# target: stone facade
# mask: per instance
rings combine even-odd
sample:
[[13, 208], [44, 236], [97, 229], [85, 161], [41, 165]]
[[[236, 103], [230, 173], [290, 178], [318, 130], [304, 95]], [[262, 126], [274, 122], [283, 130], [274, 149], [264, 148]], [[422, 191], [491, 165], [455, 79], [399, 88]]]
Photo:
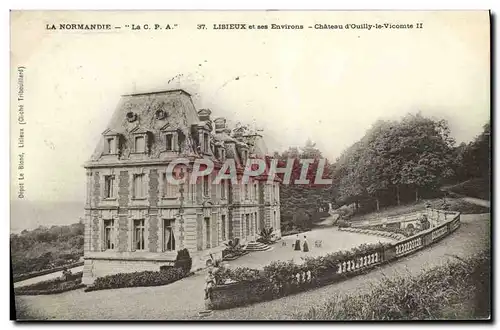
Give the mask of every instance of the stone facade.
[[[220, 259], [225, 241], [237, 238], [243, 243], [254, 240], [263, 227], [273, 227], [280, 237], [279, 181], [269, 184], [263, 178], [251, 178], [247, 184], [224, 182], [216, 185], [213, 180], [222, 163], [227, 159], [234, 159], [239, 170], [243, 169], [246, 159], [266, 156], [261, 134], [240, 128], [232, 130], [226, 127], [224, 118], [216, 118], [214, 131], [209, 109], [196, 111], [189, 94], [181, 90], [128, 95], [123, 96], [101, 140], [90, 160], [85, 164], [87, 179], [87, 194], [85, 212], [84, 284], [90, 284], [98, 277], [123, 272], [146, 270], [158, 270], [163, 265], [172, 265], [180, 249], [187, 248], [193, 259], [193, 270], [204, 267], [211, 254]], [[207, 157], [216, 164], [214, 172], [206, 183], [202, 177], [191, 183], [194, 160]], [[176, 167], [176, 173], [185, 178], [184, 185], [170, 184], [165, 177], [168, 165], [178, 158], [187, 159], [186, 163]]]

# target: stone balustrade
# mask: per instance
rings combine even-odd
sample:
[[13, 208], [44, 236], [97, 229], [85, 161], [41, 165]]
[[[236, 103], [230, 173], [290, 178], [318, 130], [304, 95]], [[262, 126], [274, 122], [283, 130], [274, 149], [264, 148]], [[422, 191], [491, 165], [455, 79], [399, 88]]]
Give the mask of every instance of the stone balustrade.
[[421, 236], [411, 239], [409, 239], [395, 245], [395, 248], [396, 256], [401, 256], [409, 253], [421, 248], [423, 245], [423, 241]]
[[[442, 239], [459, 228], [460, 224], [460, 212], [438, 211], [434, 215], [440, 214], [439, 217], [448, 219], [437, 226], [429, 228], [402, 240], [382, 247], [377, 251], [369, 253], [365, 252], [345, 260], [339, 261], [334, 269], [317, 277], [314, 276], [314, 270], [309, 269], [290, 275], [289, 279], [277, 283], [278, 287], [270, 285], [273, 279], [262, 278], [257, 280], [220, 285], [214, 287], [212, 296], [207, 306], [212, 309], [223, 309], [246, 305], [254, 302], [275, 299], [294, 292], [303, 291], [315, 287], [326, 285], [337, 282], [349, 276], [355, 276], [363, 272], [368, 271], [378, 266], [395, 261], [399, 258], [413, 253], [426, 247]], [[368, 233], [369, 231], [356, 228], [360, 232]], [[355, 228], [344, 228], [342, 230], [351, 231]]]
[[355, 271], [378, 263], [381, 261], [380, 254], [377, 252], [371, 254], [362, 256], [346, 261], [341, 262], [337, 265], [338, 271], [337, 269], [337, 274], [342, 274]]

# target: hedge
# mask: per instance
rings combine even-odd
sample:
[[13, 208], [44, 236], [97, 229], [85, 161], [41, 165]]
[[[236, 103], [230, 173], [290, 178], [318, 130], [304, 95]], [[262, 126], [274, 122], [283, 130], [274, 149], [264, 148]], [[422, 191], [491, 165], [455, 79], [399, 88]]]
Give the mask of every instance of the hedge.
[[159, 286], [169, 284], [183, 278], [189, 274], [179, 267], [171, 267], [160, 271], [147, 271], [128, 273], [122, 273], [96, 278], [93, 284], [85, 289], [85, 292], [100, 290], [120, 288], [131, 287], [138, 287]]
[[378, 243], [376, 244], [364, 244], [347, 251], [339, 251], [334, 253], [330, 253], [323, 256], [305, 258], [303, 264], [297, 264], [292, 261], [275, 261], [264, 267], [263, 271], [258, 270], [245, 267], [240, 267], [233, 269], [223, 268], [219, 268], [214, 271], [214, 275], [216, 279], [217, 284], [224, 284], [229, 280], [237, 282], [244, 281], [253, 281], [267, 279], [276, 284], [280, 284], [286, 282], [288, 283], [293, 275], [298, 273], [310, 271], [313, 277], [318, 277], [328, 273], [336, 272], [339, 263], [349, 260], [356, 256], [363, 254], [367, 255], [376, 252], [380, 252], [382, 248], [391, 245], [388, 243]]

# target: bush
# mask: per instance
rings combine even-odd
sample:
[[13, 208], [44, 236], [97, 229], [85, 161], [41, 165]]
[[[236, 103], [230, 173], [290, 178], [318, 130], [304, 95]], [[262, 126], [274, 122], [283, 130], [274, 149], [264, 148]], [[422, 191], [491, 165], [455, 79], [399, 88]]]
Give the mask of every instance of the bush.
[[223, 261], [224, 260], [233, 260], [245, 254], [246, 254], [246, 252], [240, 244], [238, 239], [237, 238], [233, 240], [229, 240], [228, 242], [223, 242], [226, 247], [222, 252]]
[[368, 293], [354, 296], [347, 296], [335, 299], [322, 306], [311, 308], [308, 312], [295, 315], [294, 319], [304, 320], [420, 320], [484, 318], [491, 316], [491, 308], [488, 296], [490, 292], [490, 259], [488, 254], [482, 253], [467, 259], [433, 268], [415, 277], [407, 277], [401, 276], [394, 279], [385, 278]]
[[350, 206], [342, 206], [336, 210], [337, 214], [339, 214], [339, 218], [343, 220], [348, 220], [354, 216], [355, 212]]
[[351, 223], [345, 220], [341, 219], [340, 218], [337, 222], [337, 224], [339, 228], [343, 228], [350, 227], [351, 225]]
[[239, 267], [233, 270], [224, 267], [220, 267], [215, 269], [214, 274], [217, 284], [222, 284], [229, 280], [237, 282], [246, 281], [250, 281], [257, 280], [262, 278], [262, 274], [259, 270], [253, 269], [246, 267]]
[[17, 275], [52, 269], [58, 266], [67, 265], [77, 261], [83, 254], [83, 238], [84, 226], [82, 222], [65, 226], [40, 227], [31, 231], [23, 230], [20, 234], [10, 234], [12, 267], [13, 275]]
[[172, 267], [162, 270], [164, 271], [147, 271], [128, 273], [121, 273], [97, 278], [92, 286], [87, 287], [86, 292], [99, 290], [132, 287], [138, 287], [159, 286], [169, 284], [178, 280], [186, 276], [185, 268]]
[[272, 227], [270, 228], [263, 228], [260, 233], [258, 238], [257, 241], [258, 242], [266, 244], [270, 244], [274, 243], [273, 237], [274, 238], [273, 228]]
[[175, 267], [180, 268], [184, 271], [185, 274], [187, 274], [191, 271], [192, 263], [192, 259], [190, 256], [189, 251], [185, 248], [183, 249], [178, 251], [175, 263]]

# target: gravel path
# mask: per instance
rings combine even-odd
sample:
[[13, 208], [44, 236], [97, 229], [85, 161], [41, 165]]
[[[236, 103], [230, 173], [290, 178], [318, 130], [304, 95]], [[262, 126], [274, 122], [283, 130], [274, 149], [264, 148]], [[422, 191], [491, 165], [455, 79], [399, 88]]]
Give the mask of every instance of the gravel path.
[[[198, 312], [204, 309], [203, 302], [204, 271], [166, 286], [142, 288], [129, 288], [85, 293], [81, 290], [72, 291], [56, 295], [36, 296], [16, 296], [16, 307], [23, 310], [33, 318], [43, 319], [104, 320], [133, 319], [190, 319], [199, 320]], [[213, 311], [212, 315], [204, 318], [225, 320], [234, 319], [290, 319], [295, 312], [308, 310], [311, 306], [317, 306], [337, 295], [354, 294], [368, 290], [371, 284], [378, 282], [382, 277], [408, 273], [417, 274], [426, 268], [443, 264], [450, 260], [456, 260], [455, 256], [464, 257], [490, 247], [490, 229], [489, 214], [482, 215], [462, 215], [462, 225], [456, 232], [433, 246], [405, 258], [398, 262], [383, 266], [367, 274], [358, 276], [339, 283], [275, 300], [222, 311]]]
[[469, 197], [463, 197], [462, 200], [467, 202], [481, 206], [488, 207], [489, 209], [490, 205], [490, 201], [477, 198]]
[[[39, 276], [28, 279], [14, 283], [14, 288], [25, 286], [52, 279], [62, 276], [62, 271], [58, 271], [56, 272]], [[73, 273], [76, 273], [82, 271], [83, 271], [83, 266], [80, 266], [72, 268], [68, 269]]]
[[220, 319], [227, 320], [248, 319], [259, 320], [280, 319], [284, 320], [291, 319], [296, 312], [305, 312], [311, 307], [321, 305], [336, 296], [351, 295], [367, 291], [371, 285], [376, 284], [385, 276], [391, 276], [405, 274], [417, 275], [424, 269], [444, 264], [448, 261], [457, 261], [454, 256], [465, 257], [490, 247], [490, 230], [489, 214], [480, 215], [461, 215], [462, 226], [452, 234], [433, 246], [404, 258], [398, 262], [383, 266], [366, 274], [357, 276], [342, 282], [274, 300], [243, 307], [214, 312], [208, 319]]

